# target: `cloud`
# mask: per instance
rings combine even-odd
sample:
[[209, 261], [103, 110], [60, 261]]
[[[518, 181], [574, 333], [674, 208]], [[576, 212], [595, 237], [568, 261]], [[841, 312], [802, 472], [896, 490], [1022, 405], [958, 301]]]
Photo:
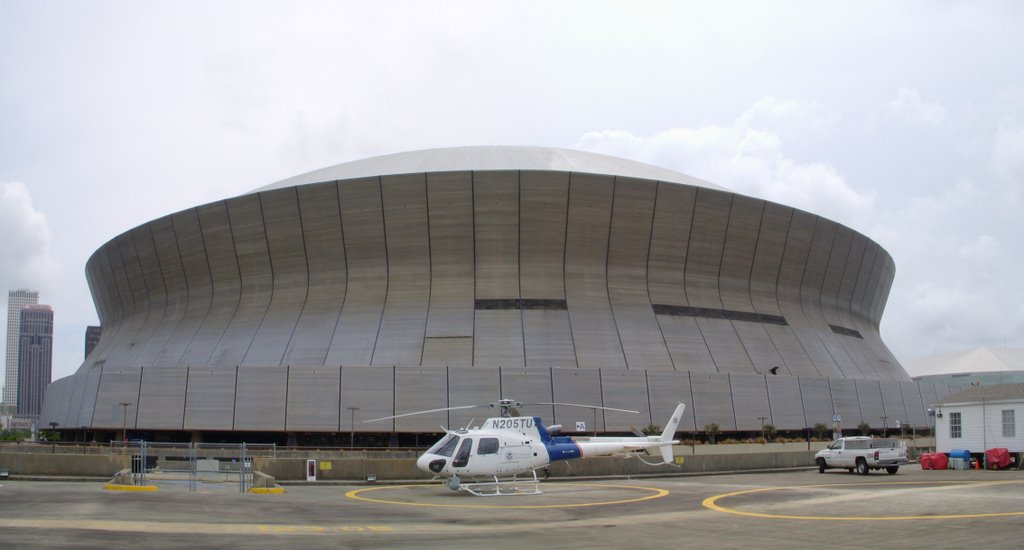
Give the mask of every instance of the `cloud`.
[[1001, 127], [997, 131], [993, 141], [991, 156], [991, 168], [998, 182], [1003, 185], [1007, 200], [1012, 201], [1007, 205], [1015, 209], [1019, 206], [1024, 195], [1024, 128], [1011, 128]]
[[893, 117], [907, 121], [914, 124], [926, 127], [934, 127], [942, 124], [947, 119], [946, 110], [940, 103], [924, 101], [916, 90], [904, 87], [898, 90], [896, 99], [889, 101], [887, 105], [887, 112]]
[[825, 112], [819, 105], [768, 97], [756, 102], [729, 126], [708, 125], [697, 128], [670, 128], [645, 137], [623, 130], [604, 130], [585, 133], [576, 144], [578, 148], [629, 158], [671, 168], [718, 184], [740, 193], [759, 197], [803, 209], [855, 227], [863, 227], [870, 218], [875, 200], [875, 193], [855, 191], [834, 167], [824, 162], [801, 162], [789, 157], [784, 150], [781, 128], [799, 132], [805, 136], [827, 131], [837, 117]]
[[45, 215], [34, 208], [28, 188], [22, 182], [1, 182], [0, 187], [0, 236], [0, 258], [4, 258], [0, 265], [0, 283], [6, 289], [26, 288], [39, 289], [48, 289], [52, 287], [51, 282], [56, 276], [57, 264], [51, 252], [51, 233]]

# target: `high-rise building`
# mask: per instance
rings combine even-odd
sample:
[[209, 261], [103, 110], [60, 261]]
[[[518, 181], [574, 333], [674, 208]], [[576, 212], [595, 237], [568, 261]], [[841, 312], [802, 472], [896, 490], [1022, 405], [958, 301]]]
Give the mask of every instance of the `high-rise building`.
[[27, 305], [38, 304], [39, 292], [25, 289], [9, 290], [8, 301], [7, 330], [7, 340], [3, 397], [4, 405], [10, 409], [15, 408], [17, 403], [18, 389], [19, 337], [20, 331], [20, 313], [22, 308]]
[[89, 355], [99, 342], [102, 330], [102, 326], [87, 326], [85, 337], [85, 342], [84, 357], [88, 357]]
[[19, 356], [18, 367], [18, 392], [16, 410], [17, 417], [37, 418], [41, 412], [44, 392], [52, 377], [53, 311], [49, 305], [26, 305], [20, 312]]

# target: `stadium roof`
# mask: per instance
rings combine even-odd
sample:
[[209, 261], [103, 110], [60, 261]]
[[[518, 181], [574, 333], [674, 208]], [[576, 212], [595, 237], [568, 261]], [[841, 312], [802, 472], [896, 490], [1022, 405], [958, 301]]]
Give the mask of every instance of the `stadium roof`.
[[461, 171], [517, 170], [559, 171], [602, 174], [670, 182], [728, 191], [722, 187], [678, 172], [643, 163], [602, 154], [566, 149], [529, 146], [467, 146], [461, 147], [431, 149], [391, 154], [352, 161], [316, 170], [280, 181], [258, 189], [254, 193], [299, 185], [364, 177], [417, 173]]
[[980, 347], [975, 349], [948, 353], [902, 361], [905, 370], [912, 376], [922, 376], [948, 374], [1000, 372], [1013, 371], [1024, 371], [1024, 349], [1018, 348], [994, 347]]
[[1024, 400], [1024, 383], [1018, 384], [982, 385], [970, 387], [970, 388], [952, 395], [937, 402], [936, 404], [967, 403], [978, 402], [983, 400]]

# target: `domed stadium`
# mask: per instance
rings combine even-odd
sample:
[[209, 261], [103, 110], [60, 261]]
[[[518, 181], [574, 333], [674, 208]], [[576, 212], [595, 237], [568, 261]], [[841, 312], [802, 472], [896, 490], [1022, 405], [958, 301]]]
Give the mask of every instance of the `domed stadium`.
[[[521, 411], [578, 431], [622, 432], [666, 418], [679, 401], [689, 404], [679, 430], [688, 433], [715, 422], [723, 432], [758, 431], [766, 421], [781, 430], [803, 430], [841, 415], [843, 426], [881, 425], [880, 417], [928, 427], [927, 404], [950, 394], [947, 386], [914, 383], [880, 338], [879, 325], [896, 268], [890, 255], [872, 240], [834, 221], [791, 207], [742, 195], [683, 174], [633, 161], [580, 151], [534, 147], [462, 147], [401, 153], [350, 162], [301, 175], [245, 194], [160, 217], [115, 237], [91, 255], [85, 271], [102, 327], [102, 338], [75, 374], [49, 385], [40, 422], [92, 434], [128, 433], [148, 439], [319, 441], [356, 433], [373, 436], [433, 433], [488, 415], [476, 410], [441, 411], [369, 423], [363, 420], [510, 398], [528, 403]], [[549, 403], [575, 403], [636, 410], [641, 414], [580, 409]]]

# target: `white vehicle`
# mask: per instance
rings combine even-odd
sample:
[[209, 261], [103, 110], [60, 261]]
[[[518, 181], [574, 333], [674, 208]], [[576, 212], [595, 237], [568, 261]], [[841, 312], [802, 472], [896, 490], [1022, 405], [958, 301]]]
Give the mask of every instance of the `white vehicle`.
[[815, 460], [820, 474], [828, 468], [845, 468], [852, 473], [855, 469], [859, 474], [867, 475], [870, 470], [885, 469], [889, 475], [897, 473], [899, 466], [908, 463], [906, 449], [902, 441], [891, 439], [876, 439], [864, 436], [838, 438], [824, 449], [815, 454]]
[[[654, 465], [673, 464], [672, 446], [679, 442], [673, 439], [685, 407], [683, 403], [678, 404], [660, 436], [612, 437], [593, 437], [583, 440], [555, 435], [561, 426], [546, 427], [539, 416], [519, 416], [515, 408], [524, 404], [504, 399], [495, 404], [455, 407], [398, 415], [392, 418], [435, 411], [481, 407], [499, 408], [501, 416], [489, 418], [479, 427], [470, 429], [446, 430], [446, 435], [417, 459], [417, 468], [447, 481], [448, 487], [478, 496], [522, 494], [540, 494], [537, 472], [555, 461], [600, 456], [622, 456], [639, 458], [649, 450], [657, 449], [663, 461], [659, 463], [645, 463]], [[573, 406], [636, 413], [619, 409], [562, 403], [532, 403], [536, 405]], [[531, 474], [527, 479], [516, 479], [519, 474]], [[463, 483], [463, 477], [472, 481]]]

